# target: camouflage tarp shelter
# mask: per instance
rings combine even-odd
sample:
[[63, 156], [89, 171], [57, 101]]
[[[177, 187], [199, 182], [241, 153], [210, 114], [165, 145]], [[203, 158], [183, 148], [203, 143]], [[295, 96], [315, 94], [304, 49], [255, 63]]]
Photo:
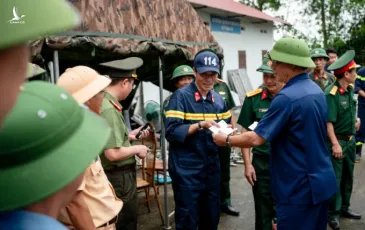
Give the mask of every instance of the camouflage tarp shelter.
[[215, 49], [219, 57], [223, 59], [223, 52], [210, 32], [187, 0], [68, 0], [80, 10], [83, 20], [81, 26], [69, 31], [37, 41], [32, 44], [34, 61], [39, 64], [39, 60], [51, 61], [53, 57], [53, 51], [58, 49], [60, 74], [68, 67], [83, 64], [93, 67], [98, 63], [133, 56], [141, 57], [144, 61], [144, 66], [137, 71], [140, 81], [150, 81], [158, 85], [159, 76], [158, 57], [162, 58], [164, 78], [164, 88], [170, 90], [170, 85], [168, 79], [177, 65], [184, 64], [190, 64], [194, 56], [200, 49], [209, 48]]

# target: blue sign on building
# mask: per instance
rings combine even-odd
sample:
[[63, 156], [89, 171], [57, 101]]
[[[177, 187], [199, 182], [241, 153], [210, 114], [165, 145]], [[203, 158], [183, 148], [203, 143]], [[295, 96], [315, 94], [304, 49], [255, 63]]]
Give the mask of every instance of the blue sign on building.
[[240, 19], [232, 19], [215, 16], [212, 16], [211, 14], [211, 30], [214, 31], [224, 32], [231, 33], [240, 34], [241, 32], [241, 30]]

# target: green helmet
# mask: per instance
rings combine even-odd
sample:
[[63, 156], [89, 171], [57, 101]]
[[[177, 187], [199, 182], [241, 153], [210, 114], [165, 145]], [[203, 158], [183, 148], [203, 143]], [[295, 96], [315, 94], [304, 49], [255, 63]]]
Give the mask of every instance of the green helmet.
[[0, 15], [0, 30], [2, 35], [0, 37], [0, 50], [10, 47], [26, 43], [30, 40], [36, 39], [41, 36], [54, 34], [54, 33], [69, 29], [79, 25], [80, 21], [79, 13], [77, 11], [71, 4], [64, 0], [39, 0], [35, 2], [30, 0], [10, 0], [12, 1], [2, 0], [0, 3], [1, 14]]
[[315, 65], [310, 56], [309, 48], [305, 41], [300, 39], [285, 37], [276, 42], [273, 48], [269, 53], [272, 60], [281, 62], [307, 68], [314, 68]]
[[315, 58], [320, 58], [320, 57], [324, 58], [329, 59], [329, 57], [324, 49], [320, 48], [314, 48], [316, 49], [312, 49], [310, 53], [310, 55], [312, 59]]
[[269, 74], [274, 74], [273, 70], [271, 68], [272, 62], [269, 58], [268, 54], [265, 54], [264, 57], [262, 65], [255, 71], [260, 72], [261, 72]]
[[174, 70], [172, 78], [169, 80], [172, 80], [182, 76], [186, 76], [189, 75], [190, 77], [190, 75], [194, 77], [194, 72], [192, 68], [190, 66], [186, 65], [181, 65], [179, 66]]
[[31, 78], [38, 75], [46, 72], [46, 71], [37, 65], [30, 63], [28, 63], [28, 67], [27, 74], [26, 78]]
[[34, 81], [23, 84], [16, 104], [5, 119], [0, 134], [0, 184], [1, 194], [5, 199], [0, 199], [0, 212], [22, 208], [40, 201], [55, 193], [74, 181], [88, 166], [103, 149], [109, 138], [110, 129], [107, 123], [96, 114], [80, 106], [67, 91], [55, 85], [41, 81]]

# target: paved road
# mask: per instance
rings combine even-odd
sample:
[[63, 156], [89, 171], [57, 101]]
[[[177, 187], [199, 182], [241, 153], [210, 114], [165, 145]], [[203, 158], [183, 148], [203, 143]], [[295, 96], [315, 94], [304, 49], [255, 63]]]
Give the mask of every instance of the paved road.
[[[220, 230], [254, 230], [254, 206], [251, 188], [243, 176], [243, 165], [238, 165], [235, 167], [231, 167], [231, 171], [232, 177], [231, 182], [232, 202], [241, 213], [240, 217], [233, 217], [222, 214], [219, 227]], [[364, 219], [356, 221], [341, 219], [341, 230], [365, 230], [365, 155], [363, 152], [363, 158], [361, 162], [356, 164], [355, 169], [355, 178], [353, 196], [352, 194], [351, 209], [354, 211], [361, 213]], [[138, 230], [158, 230], [163, 229], [161, 226], [161, 221], [158, 212], [157, 206], [155, 201], [151, 201], [151, 213], [148, 213], [147, 208], [142, 205], [139, 205]], [[170, 210], [173, 210], [173, 196], [170, 184], [169, 189], [169, 196]], [[163, 189], [161, 186], [160, 191], [160, 200], [163, 206]], [[171, 224], [173, 230], [174, 228], [174, 221], [172, 217]], [[142, 200], [144, 194], [140, 193], [139, 196]]]

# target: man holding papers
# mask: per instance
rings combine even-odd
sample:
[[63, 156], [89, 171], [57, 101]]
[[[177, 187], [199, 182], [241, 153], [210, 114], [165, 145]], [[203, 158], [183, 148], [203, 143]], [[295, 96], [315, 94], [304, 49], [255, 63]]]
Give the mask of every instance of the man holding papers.
[[212, 133], [209, 129], [213, 126], [220, 128], [217, 123], [223, 121], [230, 124], [231, 114], [222, 97], [212, 89], [217, 79], [219, 71], [219, 60], [216, 54], [211, 51], [205, 51], [197, 54], [194, 60], [194, 69], [195, 81], [189, 85], [177, 90], [172, 96], [166, 111], [166, 138], [169, 142], [169, 173], [172, 179], [172, 184], [174, 192], [175, 206], [175, 221], [177, 230], [184, 229], [203, 229], [216, 230], [217, 228], [220, 216], [220, 167], [218, 153], [218, 146], [213, 142]]

